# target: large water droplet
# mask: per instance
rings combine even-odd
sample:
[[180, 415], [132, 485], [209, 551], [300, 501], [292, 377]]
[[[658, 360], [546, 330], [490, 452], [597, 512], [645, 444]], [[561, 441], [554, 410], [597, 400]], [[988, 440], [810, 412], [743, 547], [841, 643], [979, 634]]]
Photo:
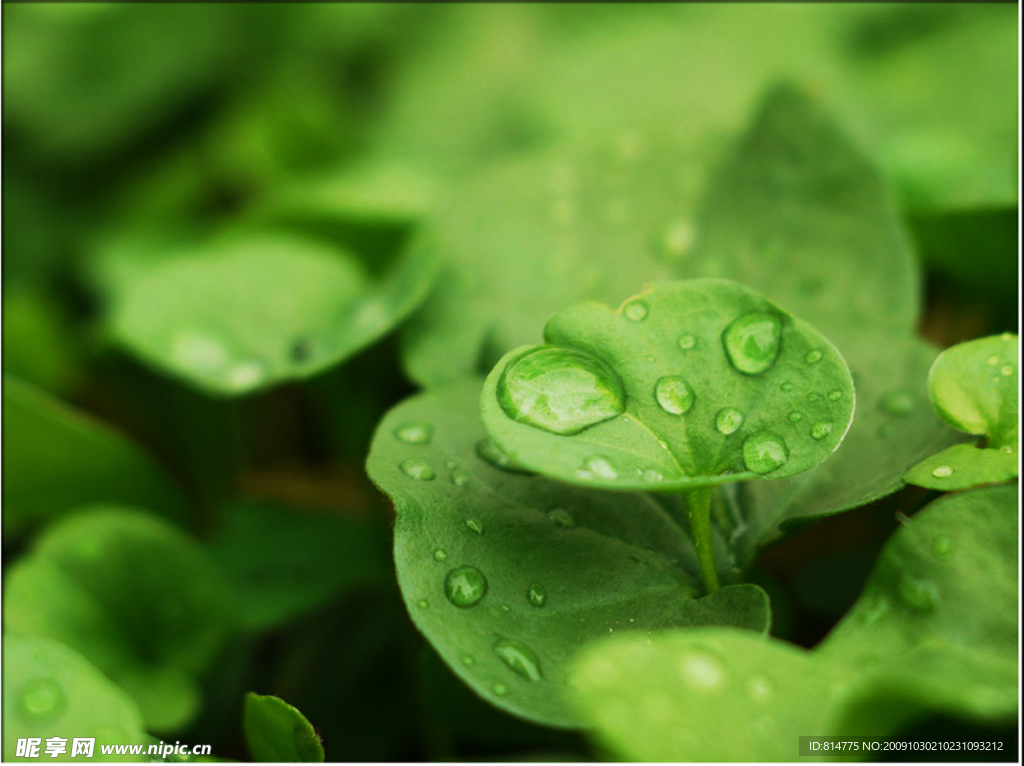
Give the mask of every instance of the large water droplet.
[[718, 412], [715, 423], [717, 431], [725, 435], [729, 435], [737, 431], [741, 426], [744, 420], [744, 414], [738, 409], [731, 407], [726, 407]]
[[954, 472], [951, 466], [946, 465], [942, 465], [933, 469], [932, 473], [933, 477], [940, 478], [947, 478], [953, 475]]
[[781, 349], [781, 319], [775, 314], [762, 311], [752, 311], [734, 320], [723, 332], [723, 343], [730, 362], [740, 372], [749, 375], [759, 375], [770, 369], [775, 363]]
[[691, 334], [684, 334], [679, 337], [678, 342], [679, 347], [684, 350], [688, 350], [692, 349], [696, 346], [697, 340], [695, 336]]
[[744, 462], [748, 470], [758, 474], [763, 475], [775, 470], [787, 462], [789, 455], [788, 447], [782, 437], [770, 431], [763, 431], [746, 438], [743, 447]]
[[639, 322], [644, 320], [648, 315], [649, 309], [646, 303], [638, 299], [627, 304], [624, 308], [624, 315], [630, 320]]
[[580, 351], [557, 347], [542, 347], [528, 352], [511, 363], [503, 374], [498, 386], [498, 400], [505, 414], [512, 419], [556, 434], [571, 435], [621, 414], [625, 408], [625, 391], [620, 377], [598, 358]]
[[426, 444], [430, 443], [433, 432], [433, 425], [424, 421], [409, 421], [400, 425], [395, 429], [394, 434], [396, 438], [405, 443], [412, 444]]
[[899, 581], [899, 593], [903, 601], [916, 609], [923, 611], [929, 611], [935, 607], [938, 602], [938, 591], [933, 582], [919, 579], [905, 573]]
[[904, 416], [910, 413], [914, 409], [916, 402], [916, 397], [911, 392], [905, 391], [893, 391], [887, 393], [881, 398], [879, 403], [882, 410], [889, 415], [898, 416]]
[[464, 521], [466, 528], [478, 535], [484, 535], [484, 527], [481, 521], [475, 518], [469, 518]]
[[416, 480], [425, 481], [429, 481], [434, 479], [436, 475], [432, 466], [427, 461], [416, 458], [411, 458], [402, 462], [399, 467], [408, 476]]
[[495, 653], [507, 667], [519, 675], [531, 681], [538, 681], [543, 677], [538, 658], [532, 649], [522, 642], [510, 639], [501, 639], [493, 647]]
[[547, 596], [545, 588], [541, 585], [536, 583], [530, 585], [527, 592], [527, 599], [530, 604], [535, 607], [542, 607], [546, 604]]
[[821, 421], [814, 424], [811, 429], [811, 436], [816, 440], [824, 439], [832, 433], [833, 425], [831, 422]]
[[63, 712], [66, 702], [64, 691], [56, 681], [50, 678], [38, 678], [30, 681], [23, 688], [20, 698], [20, 707], [25, 715], [38, 720], [51, 720], [56, 718]]
[[584, 462], [584, 467], [576, 472], [581, 478], [598, 478], [608, 480], [614, 480], [618, 478], [618, 474], [617, 470], [607, 457], [600, 455], [595, 455], [587, 458]]
[[445, 581], [445, 592], [448, 599], [454, 606], [461, 608], [468, 608], [479, 602], [487, 594], [488, 584], [486, 578], [480, 570], [471, 566], [464, 566], [450, 571], [447, 575]]
[[664, 376], [657, 381], [655, 387], [655, 397], [660, 407], [666, 412], [673, 415], [682, 415], [692, 407], [695, 400], [695, 395], [693, 390], [687, 382], [681, 376]]
[[695, 229], [689, 221], [679, 219], [673, 221], [666, 226], [659, 239], [659, 251], [665, 260], [672, 262], [680, 261], [688, 255], [695, 238]]
[[715, 692], [722, 688], [725, 678], [724, 670], [717, 660], [709, 655], [702, 652], [693, 652], [683, 656], [677, 667], [679, 674], [683, 681], [691, 690], [703, 693]]
[[561, 528], [570, 528], [574, 527], [576, 523], [574, 518], [567, 510], [556, 508], [547, 513], [548, 518], [557, 526]]
[[476, 444], [476, 455], [492, 466], [499, 469], [510, 473], [521, 474], [529, 474], [530, 472], [514, 464], [508, 456], [489, 438], [484, 438]]

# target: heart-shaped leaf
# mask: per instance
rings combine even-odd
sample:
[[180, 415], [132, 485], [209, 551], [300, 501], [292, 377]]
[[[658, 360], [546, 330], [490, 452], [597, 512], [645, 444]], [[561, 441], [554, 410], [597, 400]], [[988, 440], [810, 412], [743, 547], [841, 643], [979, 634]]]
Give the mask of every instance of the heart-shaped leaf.
[[769, 611], [765, 594], [754, 585], [730, 586], [707, 598], [694, 599], [699, 590], [694, 546], [675, 519], [684, 516], [679, 499], [641, 494], [610, 494], [565, 485], [515, 469], [487, 438], [477, 414], [480, 382], [471, 380], [425, 393], [400, 404], [384, 418], [375, 437], [368, 462], [369, 475], [396, 505], [395, 558], [400, 586], [412, 618], [452, 669], [482, 697], [519, 715], [554, 726], [574, 726], [580, 722], [561, 696], [569, 656], [586, 640], [622, 630], [650, 630], [674, 626], [729, 624], [766, 632]]
[[[74, 751], [75, 738], [93, 739], [93, 748], [88, 756], [113, 761], [139, 760], [137, 756], [101, 755], [101, 745], [142, 744], [144, 739], [142, 718], [134, 701], [81, 655], [64, 645], [46, 638], [4, 634], [3, 641], [4, 658], [3, 689], [3, 760], [34, 762], [47, 757], [44, 749], [48, 738], [57, 736], [66, 739], [66, 752], [62, 760], [80, 759], [84, 755]], [[35, 757], [17, 757], [16, 744], [26, 738], [36, 738], [40, 747]]]
[[335, 365], [383, 335], [423, 298], [435, 271], [428, 253], [400, 260], [387, 274], [373, 276], [353, 255], [337, 246], [301, 235], [258, 230], [228, 235], [199, 249], [162, 257], [144, 268], [131, 270], [114, 297], [111, 326], [117, 340], [146, 362], [216, 395], [240, 395], [289, 380], [309, 377]]
[[251, 692], [246, 695], [244, 711], [243, 726], [247, 744], [254, 759], [260, 762], [323, 762], [325, 757], [323, 745], [312, 724], [295, 708], [277, 697], [260, 695]]
[[544, 329], [545, 346], [518, 349], [506, 355], [487, 378], [481, 402], [484, 423], [494, 441], [514, 462], [560, 481], [610, 489], [684, 490], [761, 477], [784, 478], [812, 468], [836, 450], [850, 424], [854, 406], [853, 384], [845, 362], [832, 345], [810, 326], [743, 286], [720, 280], [659, 283], [614, 310], [594, 302], [577, 304], [553, 316]]
[[186, 501], [177, 487], [154, 460], [118, 432], [71, 406], [16, 378], [4, 376], [4, 433], [7, 440], [5, 455], [3, 497], [4, 502], [3, 525], [5, 534], [16, 535], [37, 523], [51, 519], [85, 504], [103, 502], [132, 504], [148, 508], [172, 520], [183, 521], [188, 513]]
[[28, 555], [11, 566], [5, 582], [4, 616], [6, 628], [25, 634], [53, 638], [80, 652], [135, 699], [150, 730], [168, 733], [186, 724], [198, 710], [200, 701], [196, 675], [206, 670], [227, 635], [232, 617], [229, 593], [218, 572], [198, 544], [165, 522], [141, 512], [118, 508], [96, 507], [65, 517], [47, 529]]
[[945, 420], [962, 432], [987, 437], [984, 448], [958, 445], [931, 456], [909, 470], [905, 477], [908, 482], [933, 489], [956, 490], [988, 483], [1007, 481], [1018, 477], [1019, 427], [1019, 338], [1011, 333], [967, 342], [946, 350], [936, 359], [928, 378], [929, 391], [934, 407]]

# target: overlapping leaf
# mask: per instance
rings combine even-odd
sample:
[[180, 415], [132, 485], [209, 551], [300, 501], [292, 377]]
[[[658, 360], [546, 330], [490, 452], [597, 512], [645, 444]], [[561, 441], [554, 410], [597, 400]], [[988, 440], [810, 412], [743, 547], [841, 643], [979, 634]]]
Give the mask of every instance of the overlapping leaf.
[[275, 696], [257, 694], [250, 692], [246, 697], [244, 711], [243, 728], [250, 751], [257, 762], [323, 762], [325, 755], [323, 746], [312, 724], [294, 707]]

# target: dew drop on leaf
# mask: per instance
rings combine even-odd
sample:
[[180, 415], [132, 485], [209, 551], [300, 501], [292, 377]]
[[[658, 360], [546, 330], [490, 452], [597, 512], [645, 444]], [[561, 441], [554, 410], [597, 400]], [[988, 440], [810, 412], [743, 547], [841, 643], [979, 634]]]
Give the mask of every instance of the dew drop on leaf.
[[445, 579], [445, 593], [450, 603], [459, 608], [468, 608], [478, 603], [487, 594], [488, 584], [486, 578], [480, 570], [471, 566], [465, 566], [450, 570]]
[[24, 714], [34, 719], [55, 719], [63, 711], [66, 701], [64, 691], [56, 681], [50, 678], [38, 678], [28, 682], [23, 689], [19, 700], [21, 709]]
[[584, 467], [576, 473], [583, 478], [591, 478], [595, 477], [608, 480], [614, 480], [618, 478], [618, 471], [606, 456], [599, 455], [595, 455], [588, 458], [584, 461]]
[[661, 482], [664, 478], [662, 473], [656, 469], [651, 468], [643, 471], [641, 475], [644, 480], [648, 482]]
[[664, 259], [669, 262], [678, 262], [688, 256], [695, 238], [695, 230], [692, 224], [685, 220], [680, 219], [670, 222], [664, 229], [659, 240], [659, 252]]
[[547, 600], [547, 596], [545, 588], [542, 585], [534, 583], [529, 586], [527, 593], [527, 599], [530, 604], [535, 607], [541, 607], [545, 606]]
[[421, 481], [429, 481], [434, 479], [436, 475], [432, 466], [427, 461], [417, 458], [411, 458], [402, 462], [399, 467], [408, 476], [413, 479]]
[[461, 661], [463, 665], [467, 667], [473, 667], [476, 663], [476, 657], [470, 654], [466, 654], [461, 657]]
[[561, 528], [570, 528], [574, 527], [576, 523], [574, 518], [567, 510], [556, 508], [547, 513], [548, 518], [557, 526]]
[[799, 411], [793, 411], [789, 413], [788, 419], [791, 423], [796, 423], [800, 422], [803, 418], [803, 413]]
[[747, 684], [747, 693], [751, 700], [759, 704], [767, 704], [773, 699], [775, 690], [774, 685], [770, 679], [763, 675], [756, 675], [751, 678]]
[[741, 426], [744, 420], [744, 414], [736, 408], [732, 407], [725, 407], [718, 412], [715, 423], [717, 431], [725, 435], [729, 435], [737, 431]]
[[464, 521], [466, 528], [478, 535], [484, 535], [484, 526], [477, 518], [469, 518]]
[[636, 322], [643, 321], [648, 316], [649, 310], [648, 305], [642, 301], [639, 300], [631, 302], [624, 307], [624, 315], [629, 319]]
[[493, 647], [495, 653], [509, 669], [522, 677], [534, 682], [540, 680], [543, 676], [538, 658], [531, 648], [522, 642], [511, 639], [501, 639]]
[[402, 424], [395, 429], [394, 434], [398, 440], [408, 444], [429, 444], [432, 438], [433, 432], [433, 425], [424, 421], [409, 421]]
[[936, 538], [934, 545], [935, 553], [941, 556], [948, 556], [952, 550], [952, 539], [943, 535]]
[[434, 551], [433, 556], [434, 560], [438, 562], [443, 562], [447, 560], [448, 556], [447, 552], [443, 549], [439, 548]]
[[837, 401], [842, 398], [842, 391], [838, 389], [834, 389], [828, 393], [828, 399], [831, 401]]
[[688, 411], [692, 406], [695, 400], [695, 394], [690, 385], [681, 376], [664, 376], [657, 381], [655, 387], [655, 397], [662, 410], [672, 415], [681, 415]]
[[783, 382], [780, 386], [780, 391], [784, 392], [788, 392], [792, 391], [794, 387], [792, 383], [787, 381], [788, 382]]
[[807, 394], [807, 400], [810, 402], [816, 402], [820, 398], [819, 395], [813, 392], [811, 392]]
[[932, 475], [936, 478], [947, 478], [953, 475], [953, 471], [952, 467], [945, 465], [941, 465], [932, 470]]
[[683, 656], [679, 661], [677, 667], [678, 672], [684, 684], [692, 690], [705, 693], [717, 691], [723, 684], [725, 680], [725, 671], [717, 660], [708, 654], [701, 652], [693, 652]]
[[723, 343], [730, 362], [736, 370], [748, 375], [760, 375], [773, 367], [781, 349], [781, 319], [775, 314], [762, 311], [752, 311], [734, 320], [723, 332]]
[[1000, 371], [1003, 376], [1010, 376], [1014, 373], [1014, 368], [1010, 365], [1004, 365]]
[[787, 463], [789, 452], [785, 442], [781, 436], [769, 431], [761, 431], [747, 438], [743, 446], [743, 452], [744, 462], [748, 470], [761, 475], [766, 474]]
[[425, 609], [429, 608], [429, 602], [425, 599], [420, 599], [417, 603], [418, 608]]
[[464, 487], [469, 483], [470, 479], [469, 474], [460, 468], [455, 468], [451, 474], [451, 483], [458, 487]]
[[679, 347], [684, 350], [688, 350], [692, 349], [696, 346], [697, 340], [695, 336], [691, 334], [684, 334], [679, 337], [678, 342]]
[[921, 611], [929, 611], [935, 607], [938, 601], [938, 595], [936, 585], [926, 580], [922, 580], [905, 573], [900, 579], [898, 587], [901, 599], [910, 606]]
[[806, 353], [805, 357], [805, 361], [810, 364], [815, 364], [819, 362], [823, 357], [822, 352], [818, 349], [812, 349]]
[[580, 351], [557, 347], [542, 347], [526, 353], [514, 361], [507, 369], [499, 382], [497, 394], [500, 406], [509, 418], [549, 432], [564, 435], [572, 435], [621, 414], [625, 408], [625, 389], [619, 376], [598, 358]]
[[999, 363], [1000, 359], [997, 355], [991, 355], [987, 360], [987, 364], [994, 366]]
[[814, 424], [811, 429], [811, 436], [816, 440], [820, 440], [826, 438], [832, 433], [833, 425], [831, 422], [825, 421], [821, 421]]
[[506, 696], [508, 693], [508, 688], [504, 684], [496, 683], [491, 687], [493, 692], [497, 696]]
[[907, 391], [893, 391], [884, 395], [880, 401], [880, 407], [887, 414], [899, 417], [909, 414], [914, 408], [916, 403], [916, 399], [914, 395]]

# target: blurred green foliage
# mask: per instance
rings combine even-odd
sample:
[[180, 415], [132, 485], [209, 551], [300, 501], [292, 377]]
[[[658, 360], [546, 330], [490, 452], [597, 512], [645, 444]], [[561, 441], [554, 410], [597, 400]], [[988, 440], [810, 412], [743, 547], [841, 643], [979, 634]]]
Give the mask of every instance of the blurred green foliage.
[[[817, 517], [864, 505], [901, 487], [902, 472], [959, 438], [927, 409], [926, 373], [937, 351], [914, 333], [944, 345], [1017, 329], [1018, 36], [1015, 7], [1001, 4], [209, 4], [16, 2], [3, 5], [4, 760], [19, 737], [86, 734], [116, 744], [155, 735], [214, 746], [214, 756], [247, 759], [297, 721], [316, 724], [329, 760], [587, 760], [605, 755], [649, 755], [607, 731], [593, 741], [514, 718], [473, 694], [485, 682], [456, 665], [458, 630], [417, 613], [408, 583], [436, 584], [434, 559], [402, 571], [402, 554], [435, 549], [430, 533], [400, 514], [395, 527], [398, 580], [386, 556], [394, 514], [364, 470], [374, 428], [418, 383], [432, 389], [386, 416], [388, 435], [403, 411], [449, 419], [466, 438], [462, 470], [499, 474], [475, 455], [484, 433], [472, 408], [482, 374], [515, 345], [535, 342], [548, 316], [581, 299], [615, 304], [655, 280], [709, 275], [743, 281], [809, 321], [838, 346], [852, 370], [859, 404], [851, 433], [834, 457], [806, 476], [736, 490], [728, 507], [765, 521], [748, 539], [773, 542]], [[970, 719], [987, 736], [1003, 736], [1005, 661], [946, 646], [923, 647], [846, 709], [850, 721], [872, 725], [890, 705], [914, 710], [909, 726]], [[896, 525], [865, 525], [844, 547], [861, 572], [805, 609], [800, 582], [817, 527], [779, 545], [793, 571], [762, 572], [780, 631], [808, 648], [822, 637], [810, 612], [836, 622], [867, 574], [866, 560]], [[480, 493], [480, 516], [491, 532], [547, 492], [577, 494], [544, 479], [501, 472], [510, 492], [496, 505]], [[580, 563], [595, 546], [637, 546], [632, 527], [611, 512], [625, 502], [660, 520], [673, 504], [609, 495], [586, 511], [604, 519], [609, 537], [579, 544]], [[389, 489], [400, 511], [426, 503], [461, 523], [449, 469], [420, 494]], [[750, 119], [779, 80], [798, 93], [797, 119]], [[551, 697], [552, 722], [604, 715], [598, 705]], [[580, 642], [555, 629], [543, 645], [567, 663]], [[753, 561], [756, 544], [719, 540], [741, 570]], [[892, 543], [869, 587], [882, 590], [903, 543]], [[251, 689], [278, 701], [264, 721], [245, 707]], [[984, 541], [995, 527], [959, 513], [963, 536]], [[520, 588], [521, 572], [507, 559], [492, 588]], [[690, 539], [675, 529], [648, 542], [689, 552]], [[583, 595], [601, 596], [607, 572], [597, 559]], [[642, 605], [652, 627], [673, 622], [652, 596]], [[783, 195], [771, 179], [798, 165], [802, 173]], [[911, 514], [919, 498], [904, 492], [884, 501]], [[947, 667], [953, 682], [928, 687], [921, 678]], [[500, 539], [529, 542], [529, 526], [509, 527]], [[957, 685], [995, 701], [964, 706]], [[972, 584], [983, 562], [970, 559], [961, 572]], [[632, 617], [630, 592], [611, 619]], [[1002, 585], [991, 603], [1011, 598]]]

